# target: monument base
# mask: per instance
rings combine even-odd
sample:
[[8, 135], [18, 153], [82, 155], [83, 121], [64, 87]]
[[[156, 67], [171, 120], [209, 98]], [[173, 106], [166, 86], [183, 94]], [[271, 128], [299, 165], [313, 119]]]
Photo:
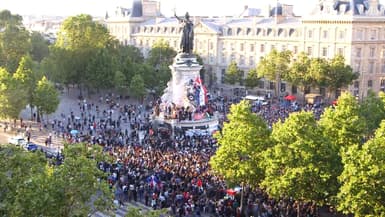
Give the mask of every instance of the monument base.
[[162, 115], [152, 117], [152, 121], [156, 123], [156, 125], [167, 125], [171, 128], [173, 136], [174, 135], [176, 130], [180, 131], [185, 132], [185, 135], [211, 135], [218, 130], [219, 122], [218, 114], [216, 112], [214, 115], [208, 118], [204, 118], [199, 120], [183, 120], [163, 118], [165, 117]]

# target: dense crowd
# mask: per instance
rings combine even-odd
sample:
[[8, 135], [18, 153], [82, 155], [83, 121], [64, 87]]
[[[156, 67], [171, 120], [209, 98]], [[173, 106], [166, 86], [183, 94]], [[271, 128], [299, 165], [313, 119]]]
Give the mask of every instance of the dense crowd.
[[[108, 94], [95, 101], [79, 100], [78, 105], [79, 109], [74, 109], [45, 124], [56, 136], [60, 136], [70, 142], [87, 142], [94, 145], [102, 145], [105, 152], [114, 157], [115, 163], [111, 164], [104, 162], [99, 163], [99, 168], [108, 174], [108, 182], [115, 195], [115, 199], [120, 204], [131, 201], [140, 202], [154, 209], [169, 208], [171, 213], [175, 216], [200, 216], [204, 214], [218, 216], [241, 216], [241, 212], [246, 216], [260, 216], [265, 217], [280, 216], [297, 216], [298, 210], [304, 216], [310, 217], [315, 216], [316, 204], [299, 204], [289, 198], [284, 198], [277, 200], [268, 197], [264, 192], [247, 187], [243, 190], [244, 197], [241, 211], [240, 190], [230, 193], [225, 181], [211, 173], [208, 162], [210, 158], [216, 151], [216, 140], [209, 135], [187, 135], [183, 132], [176, 133], [172, 137], [171, 131], [165, 132], [154, 126], [150, 119], [153, 107], [126, 103], [119, 97]], [[280, 119], [285, 119], [291, 112], [299, 110], [312, 110], [317, 117], [324, 111], [322, 107], [301, 107], [288, 104], [265, 105], [253, 105], [252, 110], [265, 119], [269, 126]], [[220, 113], [224, 118], [231, 104], [222, 99], [211, 102], [210, 108]]]

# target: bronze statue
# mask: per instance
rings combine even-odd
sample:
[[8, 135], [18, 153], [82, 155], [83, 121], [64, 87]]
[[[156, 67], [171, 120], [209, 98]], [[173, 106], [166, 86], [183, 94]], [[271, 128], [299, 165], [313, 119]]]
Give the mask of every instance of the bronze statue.
[[180, 48], [183, 53], [192, 54], [193, 47], [194, 33], [193, 28], [193, 24], [191, 20], [189, 18], [189, 14], [187, 11], [184, 18], [181, 18], [176, 15], [175, 11], [174, 10], [174, 15], [183, 26], [183, 31], [180, 44]]

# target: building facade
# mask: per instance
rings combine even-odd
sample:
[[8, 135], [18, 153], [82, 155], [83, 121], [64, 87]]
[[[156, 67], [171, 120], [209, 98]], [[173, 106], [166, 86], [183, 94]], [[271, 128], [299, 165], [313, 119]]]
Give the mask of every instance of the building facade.
[[[350, 65], [361, 76], [347, 89], [357, 97], [365, 97], [369, 89], [377, 92], [385, 89], [385, 7], [376, 0], [321, 0], [308, 15], [300, 17], [293, 14], [293, 6], [276, 3], [266, 8], [260, 9], [246, 8], [239, 17], [194, 17], [194, 51], [202, 57], [207, 74], [206, 83], [221, 85], [224, 81], [224, 75], [229, 64], [234, 60], [245, 73], [257, 66], [260, 59], [268, 54], [272, 49], [283, 50], [290, 50], [295, 55], [305, 51], [310, 57], [332, 58], [338, 54], [342, 54], [346, 60], [346, 64]], [[161, 15], [158, 2], [147, 0], [135, 0], [131, 11], [126, 14], [118, 13], [111, 17], [106, 17], [105, 23], [111, 34], [121, 41], [121, 43], [133, 45], [141, 49], [145, 56], [157, 40], [162, 39], [168, 41], [171, 47], [179, 51], [179, 44], [182, 28], [176, 18], [168, 18]], [[265, 80], [258, 88], [262, 93], [273, 92], [273, 83]], [[283, 82], [281, 86], [283, 92], [296, 93], [296, 89]]]

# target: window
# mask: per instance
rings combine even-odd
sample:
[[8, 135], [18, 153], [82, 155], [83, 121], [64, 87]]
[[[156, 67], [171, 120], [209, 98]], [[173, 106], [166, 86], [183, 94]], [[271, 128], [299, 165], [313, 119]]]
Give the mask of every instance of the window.
[[234, 48], [234, 43], [230, 43], [230, 48], [232, 51], [236, 48]]
[[222, 84], [225, 83], [225, 77], [226, 69], [222, 69], [221, 72], [221, 82]]
[[250, 56], [249, 59], [249, 64], [250, 66], [254, 66], [255, 62], [254, 64], [254, 56]]
[[354, 81], [354, 85], [353, 83], [354, 88], [358, 89], [359, 87], [359, 81]]
[[339, 39], [343, 40], [345, 37], [345, 31], [339, 31]]
[[275, 45], [271, 45], [270, 48], [271, 51], [275, 49]]
[[355, 64], [354, 68], [355, 66], [355, 71], [360, 71], [361, 69], [361, 62], [360, 61], [356, 61]]
[[308, 55], [312, 55], [312, 47], [308, 47], [307, 49], [307, 53]]
[[377, 30], [371, 30], [370, 33], [370, 38], [371, 40], [375, 40], [377, 36]]
[[234, 62], [235, 60], [235, 54], [231, 54], [230, 59], [231, 62]]
[[244, 49], [244, 44], [242, 43], [240, 43], [240, 51], [243, 51]]
[[269, 89], [271, 90], [275, 89], [275, 83], [273, 82], [269, 82]]
[[381, 68], [381, 73], [385, 73], [385, 61], [382, 61]]
[[313, 32], [314, 31], [310, 30], [308, 32], [308, 38], [312, 38], [313, 34]]
[[323, 38], [326, 39], [328, 38], [328, 32], [329, 31], [325, 30], [323, 32]]
[[265, 49], [264, 44], [261, 44], [260, 47], [260, 51], [261, 53], [265, 52]]
[[385, 91], [385, 79], [383, 78], [381, 78], [380, 83], [380, 89], [381, 91]]
[[370, 57], [374, 57], [375, 55], [375, 49], [376, 48], [372, 47], [370, 49]]
[[368, 80], [367, 84], [368, 88], [372, 88], [373, 84], [373, 81], [372, 80]]
[[286, 90], [286, 83], [281, 83], [280, 87], [280, 91], [283, 92], [287, 91]]
[[356, 38], [359, 40], [363, 40], [363, 30], [357, 30], [356, 34]]
[[344, 48], [338, 48], [337, 54], [338, 53], [340, 55], [344, 56]]
[[250, 44], [250, 52], [254, 52], [254, 44]]
[[369, 64], [368, 68], [369, 66], [368, 71], [369, 73], [373, 73], [374, 71], [374, 62], [369, 62]]
[[227, 54], [223, 53], [221, 55], [221, 63], [227, 64], [226, 63], [226, 55]]
[[281, 47], [282, 51], [284, 51], [286, 50], [286, 45], [282, 45], [282, 49]]
[[245, 56], [244, 55], [240, 55], [240, 65], [245, 65]]
[[327, 57], [328, 53], [328, 48], [327, 47], [323, 47], [322, 50], [322, 55], [323, 57]]
[[295, 46], [293, 48], [293, 53], [296, 54], [298, 53], [298, 48], [299, 47]]
[[210, 45], [210, 49], [214, 49], [214, 43], [212, 42], [211, 41], [209, 47]]
[[263, 80], [259, 80], [258, 85], [258, 86], [260, 89], [264, 89], [265, 87], [265, 82]]
[[361, 48], [356, 48], [356, 57], [361, 57], [362, 48], [361, 50]]

